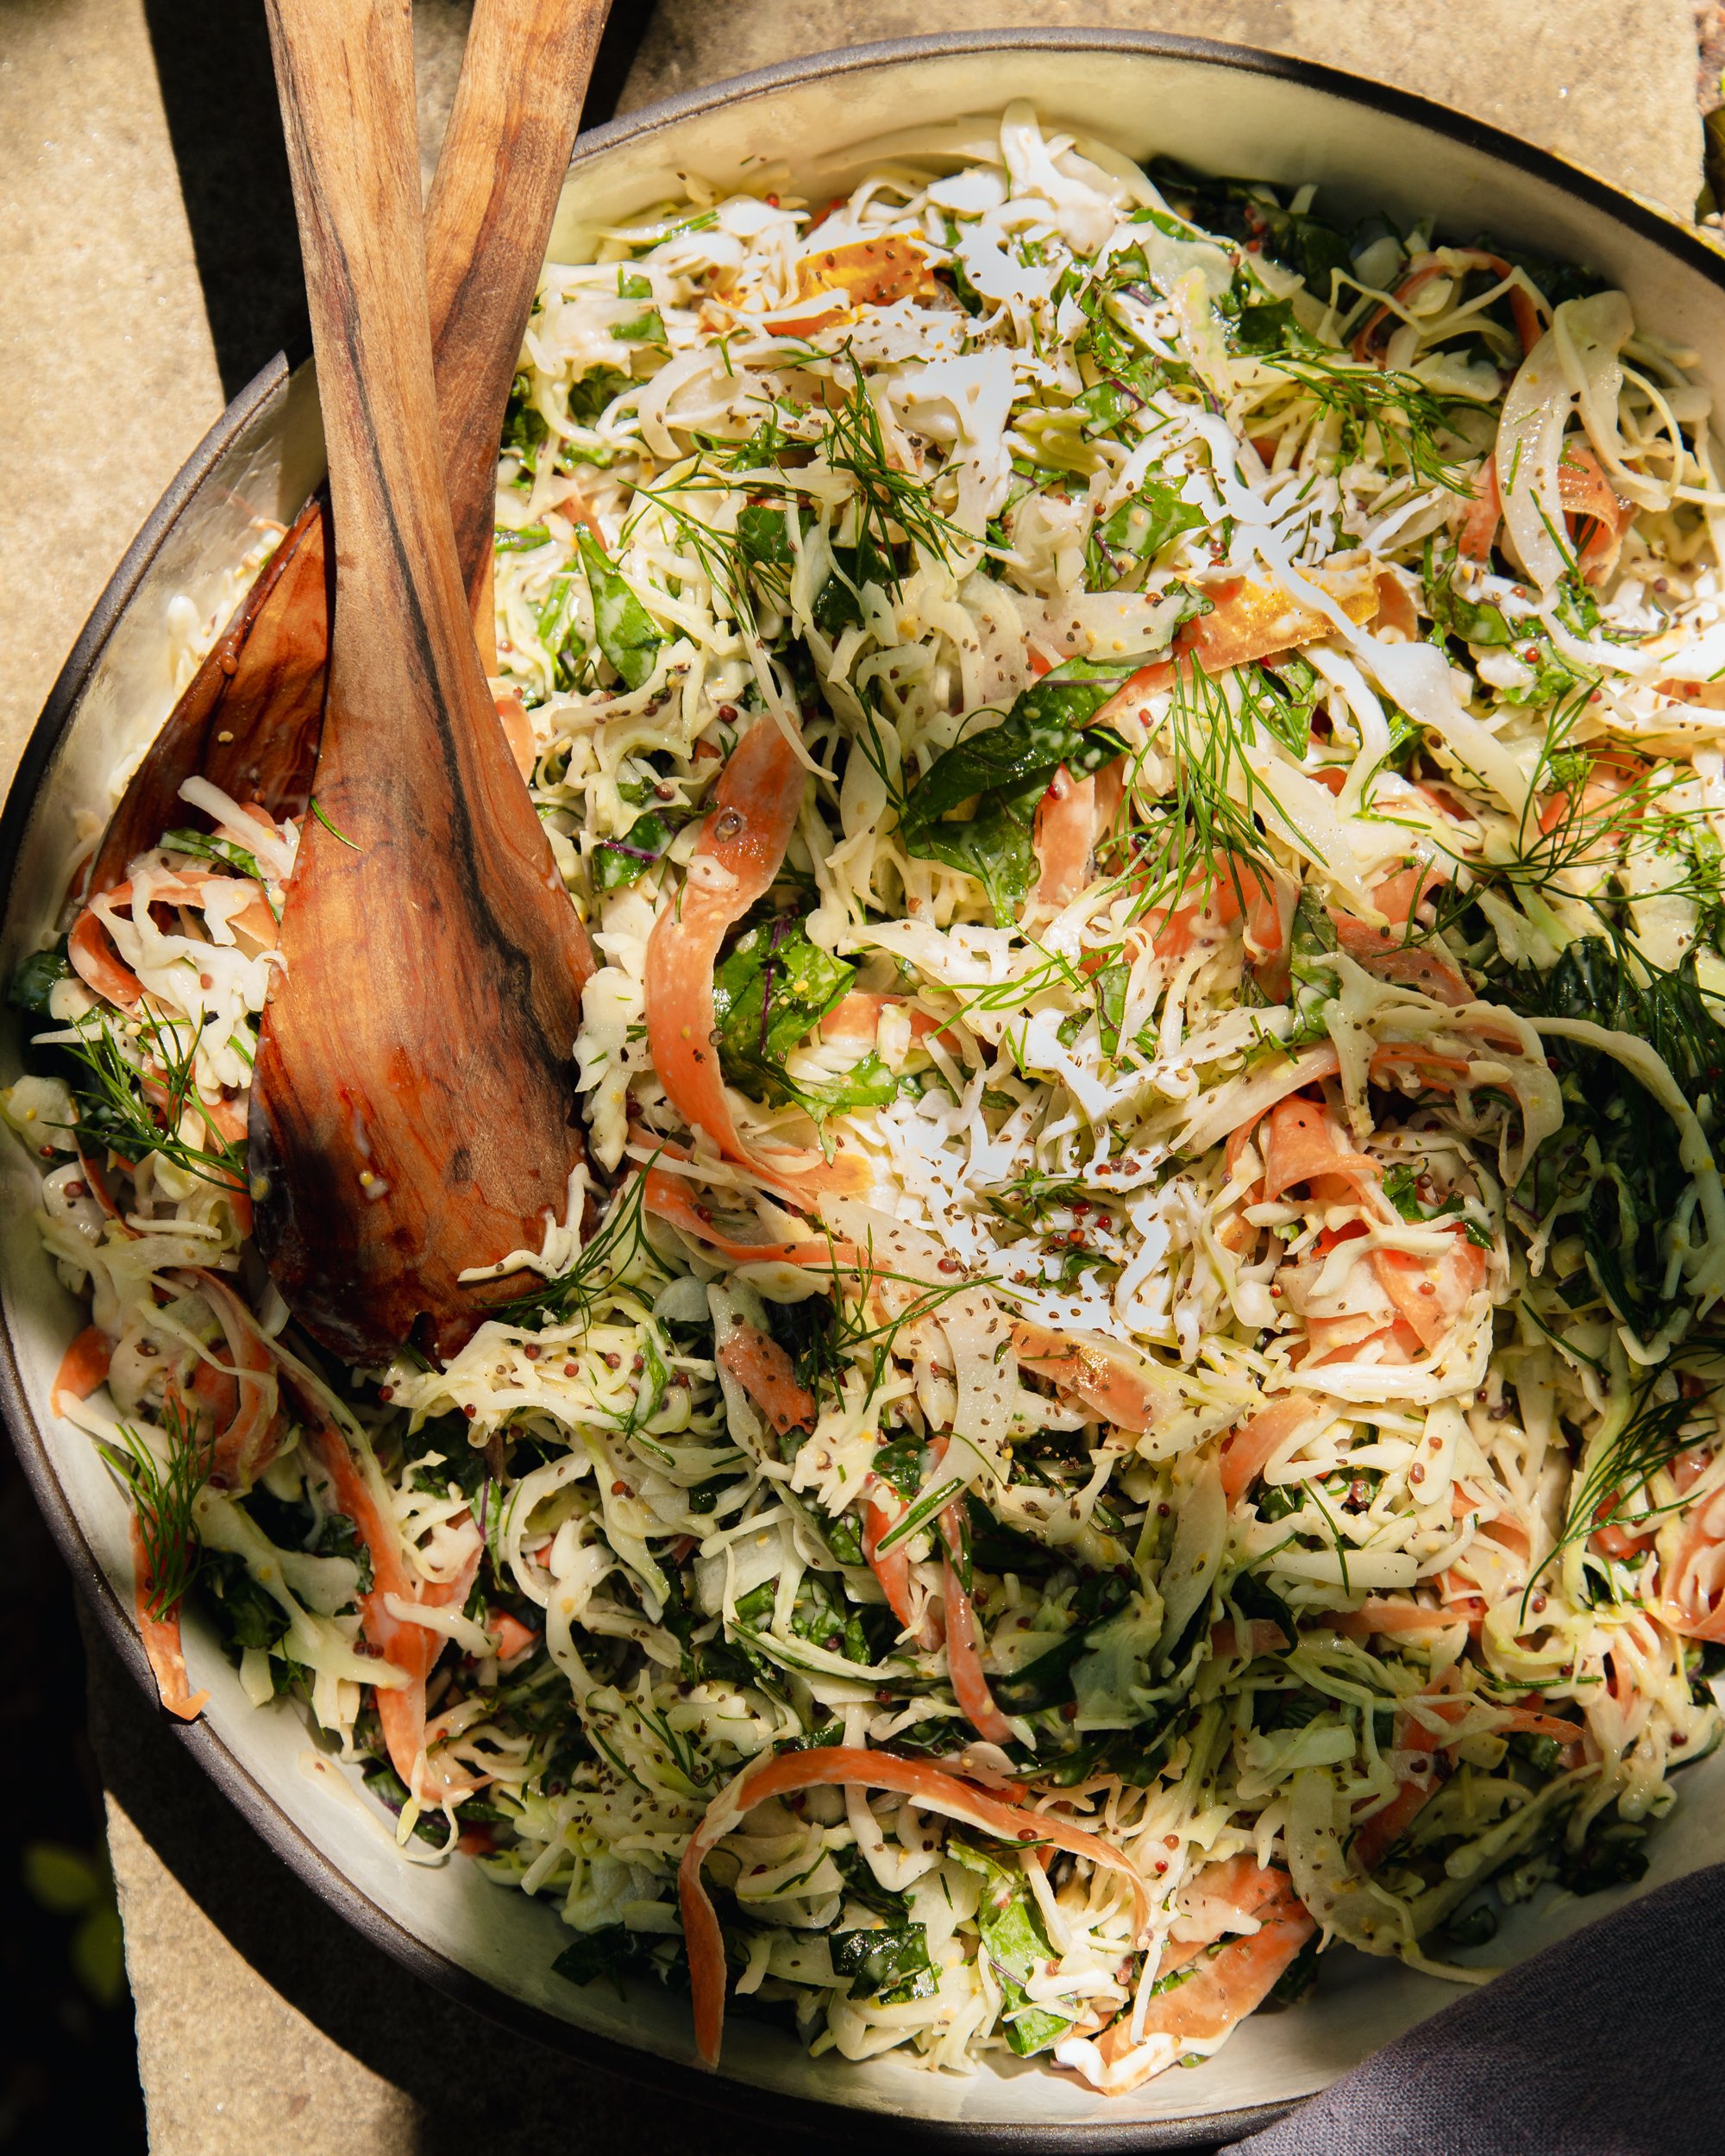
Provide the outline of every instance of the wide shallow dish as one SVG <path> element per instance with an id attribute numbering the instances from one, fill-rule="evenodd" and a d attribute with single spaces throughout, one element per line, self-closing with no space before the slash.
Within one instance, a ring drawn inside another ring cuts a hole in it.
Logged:
<path id="1" fill-rule="evenodd" d="M 1418 99 L 1309 65 L 1217 44 L 1107 32 L 1026 32 L 909 41 L 804 60 L 650 108 L 583 138 L 573 166 L 552 251 L 578 246 L 582 231 L 681 191 L 681 172 L 736 184 L 766 158 L 788 162 L 797 191 L 819 201 L 854 184 L 861 147 L 912 127 L 925 155 L 929 128 L 1030 98 L 1044 122 L 1143 157 L 1166 153 L 1207 170 L 1318 186 L 1335 215 L 1435 213 L 1441 235 L 1497 240 L 1589 265 L 1628 291 L 1639 319 L 1701 352 L 1700 375 L 1725 398 L 1725 266 L 1693 234 L 1548 156 Z M 1295 2013 L 1254 2017 L 1214 2060 L 1110 2100 L 1042 2067 L 1012 2064 L 965 2078 L 932 2075 L 889 2056 L 863 2067 L 806 2058 L 787 2035 L 735 2019 L 719 2082 L 696 2074 L 687 2002 L 657 1990 L 574 1990 L 550 1972 L 562 1932 L 552 1911 L 491 1886 L 472 1865 L 404 1863 L 377 1808 L 312 1741 L 291 1708 L 256 1711 L 195 1615 L 187 1627 L 192 1678 L 213 1695 L 205 1720 L 176 1733 L 280 1857 L 357 1928 L 417 1973 L 524 2033 L 621 2071 L 747 2108 L 754 2120 L 886 2112 L 912 2132 L 1038 2147 L 1172 2147 L 1241 2132 L 1318 2087 L 1455 1996 L 1447 1985 L 1351 1954 L 1333 1958 L 1314 2001 Z M 234 403 L 162 499 L 96 609 L 36 726 L 0 825 L 0 964 L 9 974 L 56 911 L 73 849 L 107 813 L 110 774 L 166 716 L 183 624 L 222 603 L 260 516 L 292 518 L 321 475 L 321 442 L 310 370 L 276 361 Z M 141 1683 L 152 1682 L 131 1624 L 127 1507 L 89 1441 L 49 1416 L 47 1391 L 63 1348 L 81 1320 L 55 1279 L 31 1225 L 31 1170 L 16 1145 L 0 1164 L 0 1397 L 26 1467 L 68 1561 Z M 1640 1892 L 1725 1855 L 1725 1752 L 1685 1776 L 1678 1813 L 1649 1843 L 1653 1866 L 1639 1889 L 1520 1912 L 1496 1944 L 1516 1959 Z M 0 1081 L 20 1070 L 15 1013 L 0 1042 Z"/>

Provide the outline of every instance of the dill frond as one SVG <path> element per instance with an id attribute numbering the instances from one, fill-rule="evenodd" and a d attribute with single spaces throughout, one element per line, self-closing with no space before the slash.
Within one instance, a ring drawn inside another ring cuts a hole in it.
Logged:
<path id="1" fill-rule="evenodd" d="M 901 1332 L 937 1312 L 949 1300 L 975 1284 L 962 1275 L 950 1283 L 929 1284 L 914 1276 L 870 1263 L 857 1275 L 855 1291 L 846 1290 L 837 1263 L 833 1269 L 834 1292 L 831 1324 L 815 1334 L 799 1359 L 799 1378 L 819 1400 L 838 1403 L 842 1399 L 842 1379 L 848 1367 L 864 1362 L 869 1374 L 865 1400 L 871 1402 L 881 1387 Z M 867 1308 L 872 1294 L 879 1286 L 894 1284 L 913 1286 L 920 1290 L 896 1317 L 872 1322 Z"/>
<path id="2" fill-rule="evenodd" d="M 645 1232 L 646 1174 L 631 1174 L 593 1236 L 585 1243 L 570 1269 L 527 1294 L 491 1307 L 486 1314 L 500 1321 L 539 1327 L 589 1321 L 598 1297 L 607 1289 L 624 1282 L 638 1259 L 645 1258 L 656 1265 L 659 1260 Z"/>
<path id="3" fill-rule="evenodd" d="M 1133 891 L 1136 914 L 1203 900 L 1223 876 L 1231 879 L 1242 902 L 1241 870 L 1249 868 L 1267 878 L 1275 873 L 1259 818 L 1266 812 L 1282 818 L 1280 805 L 1246 754 L 1262 728 L 1275 735 L 1279 717 L 1267 699 L 1282 700 L 1263 681 L 1260 668 L 1245 667 L 1214 679 L 1195 663 L 1182 661 L 1176 668 L 1161 742 L 1133 758 L 1123 796 L 1128 809 L 1117 831 L 1101 843 L 1098 856 L 1118 860 L 1115 885 Z M 1174 774 L 1171 791 L 1145 803 L 1138 786 L 1151 753 L 1170 755 Z"/>
<path id="4" fill-rule="evenodd" d="M 97 1009 L 74 1022 L 73 1037 L 59 1042 L 89 1073 L 89 1082 L 76 1089 L 78 1129 L 129 1161 L 158 1154 L 183 1172 L 219 1186 L 244 1188 L 244 1158 L 240 1145 L 223 1138 L 198 1094 L 195 1080 L 196 1049 L 209 1016 L 192 1031 L 189 1044 L 182 1042 L 180 1027 L 167 1019 L 145 1016 L 121 1023 L 106 1009 Z M 196 1144 L 181 1135 L 188 1110 L 203 1124 L 207 1143 Z"/>
<path id="5" fill-rule="evenodd" d="M 205 1437 L 199 1417 L 185 1417 L 176 1397 L 171 1392 L 163 1407 L 162 1425 L 166 1438 L 167 1457 L 165 1465 L 135 1428 L 127 1424 L 119 1425 L 119 1444 L 104 1441 L 99 1447 L 106 1461 L 129 1492 L 137 1517 L 149 1581 L 147 1610 L 153 1619 L 166 1618 L 179 1605 L 197 1574 L 203 1556 L 195 1526 L 194 1503 L 209 1480 L 214 1453 L 214 1432 Z"/>
<path id="6" fill-rule="evenodd" d="M 1471 478 L 1463 474 L 1459 464 L 1475 453 L 1461 442 L 1455 456 L 1446 456 L 1440 446 L 1440 436 L 1455 432 L 1449 423 L 1447 404 L 1413 374 L 1383 369 L 1372 363 L 1355 361 L 1344 354 L 1309 351 L 1277 354 L 1272 363 L 1277 372 L 1293 379 L 1316 404 L 1320 420 L 1334 416 L 1339 423 L 1339 463 L 1343 468 L 1358 461 L 1374 442 L 1389 471 L 1404 470 L 1421 482 L 1465 495 L 1471 492 Z"/>
<path id="7" fill-rule="evenodd" d="M 859 546 L 871 548 L 886 565 L 895 563 L 894 547 L 906 538 L 944 564 L 953 549 L 973 544 L 971 536 L 934 506 L 931 483 L 897 468 L 888 460 L 879 414 L 869 394 L 860 362 L 848 343 L 837 357 L 850 367 L 851 380 L 838 403 L 831 408 L 819 449 L 831 467 L 848 473 L 857 487 L 860 520 Z M 889 588 L 896 594 L 900 584 L 894 570 Z"/>
<path id="8" fill-rule="evenodd" d="M 1711 1394 L 1704 1399 L 1655 1397 L 1663 1373 L 1655 1372 L 1635 1388 L 1622 1428 L 1585 1465 L 1571 1491 L 1564 1526 L 1551 1552 L 1530 1578 L 1522 1597 L 1523 1619 L 1538 1580 L 1571 1545 L 1586 1540 L 1599 1528 L 1615 1523 L 1638 1527 L 1667 1508 L 1628 1512 L 1633 1500 L 1646 1490 L 1654 1476 L 1699 1439 L 1697 1422 L 1718 1421 L 1710 1410 Z"/>

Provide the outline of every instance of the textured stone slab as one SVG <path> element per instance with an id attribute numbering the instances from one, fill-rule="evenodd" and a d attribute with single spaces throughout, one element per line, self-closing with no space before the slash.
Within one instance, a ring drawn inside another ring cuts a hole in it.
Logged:
<path id="1" fill-rule="evenodd" d="M 352 1935 L 273 1858 L 197 1772 L 92 1639 L 92 1726 L 112 1792 L 110 1818 L 155 2156 L 350 2156 L 485 2149 L 492 2156 L 579 2145 L 592 2156 L 669 2151 L 697 2134 L 709 2156 L 752 2155 L 759 2137 L 570 2066 L 444 2002 Z M 42 0 L 6 8 L 0 32 L 0 240 L 9 270 L 0 348 L 0 777 L 9 775 L 28 723 L 108 573 L 163 486 L 223 404 L 220 379 L 152 60 L 143 0 Z M 1489 120 L 1682 211 L 1694 200 L 1699 173 L 1694 9 L 1684 0 L 946 0 L 937 21 L 914 0 L 663 0 L 623 99 L 624 107 L 774 60 L 850 41 L 1019 22 L 1142 27 L 1264 45 L 1391 81 Z M 417 26 L 427 154 L 447 113 L 468 0 L 420 0 Z"/>
<path id="2" fill-rule="evenodd" d="M 1144 29 L 1246 44 L 1309 58 L 1432 97 L 1521 136 L 1688 216 L 1699 186 L 1701 135 L 1696 95 L 1697 48 L 1691 0 L 1571 0 L 1559 9 L 1546 0 L 947 0 L 936 10 L 916 0 L 854 0 L 837 9 L 819 0 L 661 0 L 622 102 L 627 107 L 787 58 L 856 41 L 1021 24 Z"/>
<path id="3" fill-rule="evenodd" d="M 129 540 L 223 404 L 141 0 L 59 0 L 59 5 L 9 5 L 0 25 L 0 251 L 7 291 L 0 312 L 0 765 L 7 780 L 60 662 Z"/>

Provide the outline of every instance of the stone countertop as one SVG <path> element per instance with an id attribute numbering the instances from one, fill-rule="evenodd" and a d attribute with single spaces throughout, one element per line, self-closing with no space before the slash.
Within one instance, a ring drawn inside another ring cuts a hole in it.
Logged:
<path id="1" fill-rule="evenodd" d="M 0 9 L 0 246 L 10 273 L 0 351 L 0 765 L 8 777 L 60 662 L 132 533 L 230 395 L 300 319 L 284 170 L 260 102 L 270 95 L 260 7 L 221 0 L 12 0 Z M 162 2156 L 358 2156 L 358 2152 L 536 2151 L 564 2142 L 573 2124 L 594 2153 L 668 2147 L 691 2123 L 686 2108 L 553 2057 L 440 1998 L 353 1935 L 271 1857 L 191 1764 L 89 1626 L 91 1731 L 105 1776 L 154 2151 Z M 1719 11 L 1678 0 L 945 0 L 940 28 L 975 30 L 1013 22 L 1154 28 L 1287 51 L 1388 80 L 1490 122 L 1684 213 L 1700 185 L 1697 17 L 1711 37 Z M 661 0 L 618 101 L 620 109 L 803 52 L 932 28 L 916 0 Z M 432 158 L 453 84 L 468 0 L 417 0 L 423 148 Z M 717 2156 L 743 2146 L 743 2130 L 703 2113 L 702 2138 Z"/>

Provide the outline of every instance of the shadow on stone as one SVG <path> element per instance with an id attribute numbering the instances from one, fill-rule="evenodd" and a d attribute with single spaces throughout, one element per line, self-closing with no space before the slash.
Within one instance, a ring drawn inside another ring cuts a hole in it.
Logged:
<path id="1" fill-rule="evenodd" d="M 296 354 L 310 346 L 298 243 L 262 0 L 144 0 L 144 8 L 169 132 L 224 395 L 233 397 L 279 349 Z M 654 0 L 615 0 L 600 47 L 583 119 L 589 128 L 610 118 L 654 11 Z M 464 10 L 447 7 L 428 23 L 428 35 L 441 45 L 460 40 Z"/>
<path id="2" fill-rule="evenodd" d="M 601 126 L 616 114 L 628 77 L 655 16 L 656 0 L 612 0 L 583 109 L 582 130 Z"/>
<path id="3" fill-rule="evenodd" d="M 309 337 L 297 233 L 263 6 L 252 0 L 145 0 L 146 17 L 224 395 L 233 397 L 279 349 L 304 349 Z"/>

